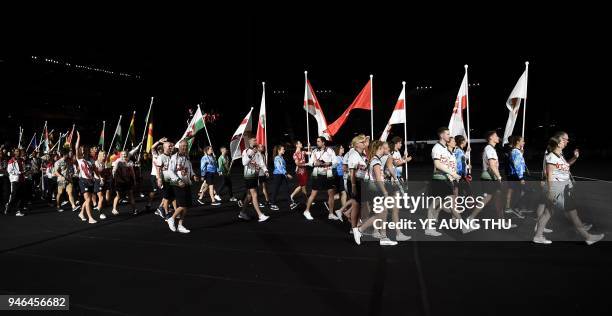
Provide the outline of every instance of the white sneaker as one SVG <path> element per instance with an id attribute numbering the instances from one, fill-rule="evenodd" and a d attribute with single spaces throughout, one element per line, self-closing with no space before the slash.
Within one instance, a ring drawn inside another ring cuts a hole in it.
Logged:
<path id="1" fill-rule="evenodd" d="M 294 202 L 293 201 L 290 205 L 290 209 L 293 210 L 296 208 L 297 208 L 298 204 Z"/>
<path id="2" fill-rule="evenodd" d="M 385 237 L 380 239 L 379 244 L 382 246 L 393 246 L 398 244 L 398 242 L 397 241 L 393 241 L 388 238 L 389 237 Z"/>
<path id="3" fill-rule="evenodd" d="M 219 206 L 222 204 L 218 202 L 213 202 L 212 201 L 211 206 Z"/>
<path id="4" fill-rule="evenodd" d="M 396 240 L 399 241 L 407 241 L 411 239 L 411 236 L 407 236 L 400 232 L 399 231 L 396 235 Z"/>
<path id="5" fill-rule="evenodd" d="M 304 217 L 308 220 L 313 220 L 314 218 L 312 217 L 310 212 L 308 211 L 304 211 L 303 213 Z"/>
<path id="6" fill-rule="evenodd" d="M 86 221 L 87 220 L 83 214 L 78 214 L 79 218 L 83 221 Z"/>
<path id="7" fill-rule="evenodd" d="M 431 236 L 433 237 L 437 237 L 443 235 L 439 232 L 438 232 L 434 229 L 429 229 L 425 230 L 425 235 Z"/>
<path id="8" fill-rule="evenodd" d="M 61 204 L 61 206 L 64 206 L 70 202 L 66 201 L 63 201 Z"/>
<path id="9" fill-rule="evenodd" d="M 342 210 L 336 210 L 335 213 L 338 218 L 342 223 L 343 220 L 343 215 L 341 211 Z"/>
<path id="10" fill-rule="evenodd" d="M 232 197 L 228 200 L 231 202 L 235 202 L 238 200 L 234 197 Z"/>
<path id="11" fill-rule="evenodd" d="M 102 213 L 103 214 L 100 214 L 99 218 L 102 220 L 106 219 L 106 215 Z"/>
<path id="12" fill-rule="evenodd" d="M 190 230 L 184 227 L 183 225 L 179 224 L 177 229 L 179 233 L 190 233 Z"/>
<path id="13" fill-rule="evenodd" d="M 172 232 L 176 232 L 175 222 L 173 218 L 171 217 L 166 220 L 166 221 L 169 227 Z"/>
<path id="14" fill-rule="evenodd" d="M 120 213 L 115 209 L 113 209 L 112 212 L 113 215 L 117 215 Z"/>
<path id="15" fill-rule="evenodd" d="M 360 245 L 361 241 L 361 235 L 362 235 L 358 228 L 353 228 L 352 230 L 354 239 L 357 245 Z"/>
<path id="16" fill-rule="evenodd" d="M 328 219 L 331 220 L 340 220 L 340 218 L 339 218 L 335 215 L 330 213 L 328 216 Z"/>
<path id="17" fill-rule="evenodd" d="M 265 215 L 261 215 L 258 220 L 258 222 L 263 222 L 269 219 L 269 216 Z"/>
<path id="18" fill-rule="evenodd" d="M 91 219 L 87 222 L 90 224 L 94 224 L 98 222 L 96 220 L 92 218 L 93 219 Z"/>
<path id="19" fill-rule="evenodd" d="M 586 245 L 591 245 L 603 239 L 604 238 L 604 234 L 600 234 L 596 235 L 591 235 L 591 237 L 585 241 L 588 244 Z"/>
<path id="20" fill-rule="evenodd" d="M 25 216 L 25 214 L 20 211 L 17 211 L 15 215 L 15 216 L 20 217 Z"/>
<path id="21" fill-rule="evenodd" d="M 543 236 L 541 237 L 537 237 L 537 236 L 533 238 L 533 242 L 535 243 L 542 244 L 550 244 L 553 242 L 547 239 Z"/>
<path id="22" fill-rule="evenodd" d="M 214 195 L 215 200 L 220 201 L 222 200 L 218 195 Z"/>

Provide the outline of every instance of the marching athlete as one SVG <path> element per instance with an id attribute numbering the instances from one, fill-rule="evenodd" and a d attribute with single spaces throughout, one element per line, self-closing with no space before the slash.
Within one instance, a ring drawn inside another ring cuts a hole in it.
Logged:
<path id="1" fill-rule="evenodd" d="M 119 213 L 117 207 L 120 200 L 126 195 L 128 196 L 129 202 L 132 208 L 132 215 L 138 215 L 138 209 L 136 208 L 133 189 L 134 189 L 136 178 L 133 163 L 128 159 L 129 153 L 126 151 L 122 151 L 119 158 L 113 162 L 112 177 L 113 175 L 113 185 L 115 192 L 115 197 L 113 203 L 112 215 L 118 215 Z"/>
<path id="2" fill-rule="evenodd" d="M 80 146 L 80 134 L 77 130 L 77 138 L 75 146 L 75 155 L 77 162 L 80 191 L 82 192 L 84 199 L 80 213 L 78 215 L 82 221 L 88 221 L 89 224 L 93 224 L 97 223 L 92 214 L 93 203 L 92 198 L 94 195 L 94 176 L 96 172 L 94 167 L 87 156 L 89 151 L 84 146 Z M 83 215 L 86 214 L 87 218 Z"/>
<path id="3" fill-rule="evenodd" d="M 283 156 L 285 152 L 285 147 L 281 145 L 275 146 L 273 151 L 274 159 L 274 168 L 272 178 L 272 184 L 271 201 L 270 210 L 279 210 L 277 203 L 277 197 L 282 185 L 286 186 L 285 187 L 284 193 L 288 199 L 290 201 L 288 179 L 294 179 L 291 175 L 287 173 L 285 160 Z M 296 208 L 297 204 L 294 202 L 290 202 L 289 208 L 292 210 Z"/>
<path id="4" fill-rule="evenodd" d="M 244 167 L 244 171 L 245 189 L 247 190 L 243 204 L 242 209 L 239 214 L 239 218 L 246 220 L 250 219 L 245 210 L 246 207 L 251 200 L 258 217 L 259 222 L 264 222 L 270 218 L 261 211 L 257 193 L 258 181 L 258 177 L 262 168 L 264 173 L 265 174 L 269 174 L 265 164 L 257 158 L 256 138 L 249 133 L 245 133 L 243 137 L 245 138 L 249 148 L 244 149 L 242 153 L 242 163 Z"/>
<path id="5" fill-rule="evenodd" d="M 335 168 L 336 156 L 333 150 L 326 146 L 326 139 L 321 136 L 317 138 L 317 148 L 312 153 L 308 165 L 313 167 L 312 178 L 313 176 L 312 189 L 306 205 L 306 208 L 303 214 L 306 219 L 313 220 L 310 210 L 311 206 L 317 195 L 318 191 L 327 191 L 328 195 L 328 219 L 333 220 L 340 220 L 334 213 L 334 199 L 335 191 L 332 185 L 333 177 L 332 168 Z"/>
<path id="6" fill-rule="evenodd" d="M 303 146 L 300 141 L 296 141 L 294 145 L 295 145 L 295 152 L 293 155 L 293 159 L 296 166 L 296 175 L 297 185 L 291 195 L 291 204 L 296 203 L 294 198 L 298 193 L 302 192 L 307 200 L 308 196 L 306 189 L 308 182 L 308 174 L 306 166 L 307 158 L 306 160 L 307 153 L 303 151 Z"/>
<path id="7" fill-rule="evenodd" d="M 198 176 L 194 173 L 193 168 L 188 155 L 188 146 L 186 141 L 182 140 L 178 144 L 179 151 L 172 156 L 169 162 L 168 172 L 170 183 L 173 187 L 177 207 L 172 216 L 168 218 L 167 223 L 171 231 L 177 231 L 181 233 L 188 233 L 191 231 L 183 225 L 189 208 L 192 207 L 192 199 L 193 201 L 191 186 L 193 181 L 199 181 Z M 178 216 L 180 216 L 178 226 L 175 227 L 175 221 Z"/>

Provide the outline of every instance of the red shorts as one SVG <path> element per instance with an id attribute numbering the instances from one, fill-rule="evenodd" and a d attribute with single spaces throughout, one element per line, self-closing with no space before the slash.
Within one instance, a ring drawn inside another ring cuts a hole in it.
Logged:
<path id="1" fill-rule="evenodd" d="M 306 172 L 302 173 L 300 173 L 296 174 L 297 182 L 298 186 L 306 186 L 308 182 L 308 173 Z"/>

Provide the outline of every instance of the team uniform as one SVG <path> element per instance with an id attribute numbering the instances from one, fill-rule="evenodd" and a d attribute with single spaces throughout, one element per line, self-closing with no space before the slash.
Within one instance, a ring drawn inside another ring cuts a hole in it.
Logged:
<path id="1" fill-rule="evenodd" d="M 491 169 L 489 160 L 495 160 L 499 161 L 497 153 L 495 149 L 492 145 L 488 144 L 484 149 L 482 157 L 483 171 L 481 175 L 482 185 L 482 189 L 485 194 L 492 194 L 500 190 L 501 190 L 501 184 L 493 173 Z"/>
<path id="2" fill-rule="evenodd" d="M 545 162 L 548 166 L 553 164 L 554 168 L 551 175 L 553 180 L 550 184 L 550 190 L 553 196 L 553 207 L 554 207 L 560 210 L 569 211 L 576 209 L 576 205 L 573 190 L 574 186 L 572 181 L 569 164 L 562 155 L 558 155 L 553 152 L 551 152 L 545 155 Z"/>
<path id="3" fill-rule="evenodd" d="M 291 199 L 288 190 L 287 172 L 286 167 L 286 163 L 283 157 L 279 155 L 274 158 L 274 166 L 272 182 L 271 203 L 272 206 L 276 207 L 277 199 L 278 192 L 283 184 L 285 185 L 285 194 L 290 201 Z M 297 205 L 292 203 L 291 207 L 295 207 Z"/>
<path id="4" fill-rule="evenodd" d="M 19 211 L 19 207 L 23 206 L 23 192 L 25 183 L 24 168 L 24 162 L 21 158 L 17 158 L 13 157 L 8 161 L 7 168 L 7 172 L 9 176 L 11 190 L 8 202 L 6 204 L 6 212 L 10 211 L 11 208 L 16 206 L 17 210 L 16 215 L 20 216 L 24 215 Z"/>
<path id="5" fill-rule="evenodd" d="M 105 162 L 94 161 L 94 167 L 97 171 L 94 175 L 94 192 L 97 193 L 107 191 L 111 189 L 110 187 L 112 182 L 112 169 L 107 166 Z"/>
<path id="6" fill-rule="evenodd" d="M 79 185 L 81 193 L 95 193 L 94 167 L 90 161 L 86 159 L 77 159 L 79 175 Z"/>
<path id="7" fill-rule="evenodd" d="M 297 152 L 297 151 L 293 154 L 293 158 L 296 165 L 296 175 L 297 185 L 300 186 L 306 186 L 308 182 L 308 173 L 306 167 L 302 166 L 300 168 L 299 164 L 305 164 L 306 162 L 306 156 L 304 152 L 304 151 Z"/>
<path id="8" fill-rule="evenodd" d="M 318 191 L 322 190 L 326 191 L 332 188 L 334 179 L 332 169 L 336 167 L 336 158 L 335 154 L 331 148 L 326 148 L 320 149 L 318 148 L 313 150 L 310 161 L 309 161 L 308 165 L 313 167 L 312 178 L 313 176 L 312 186 L 312 190 L 316 190 Z M 320 166 L 314 166 L 314 163 L 318 161 L 318 162 L 328 164 L 329 162 L 331 165 L 326 167 Z"/>
<path id="9" fill-rule="evenodd" d="M 351 180 L 350 176 L 348 177 L 347 182 L 347 193 L 350 198 L 354 199 L 358 202 L 361 203 L 362 198 L 361 193 L 361 186 L 363 181 L 367 180 L 367 169 L 368 167 L 367 158 L 356 150 L 352 148 L 347 154 L 347 166 L 349 170 L 354 168 L 357 181 L 355 184 L 357 190 L 353 192 Z"/>
<path id="10" fill-rule="evenodd" d="M 170 184 L 172 185 L 176 201 L 177 207 L 192 207 L 192 194 L 191 187 L 192 183 L 191 179 L 195 176 L 191 162 L 188 156 L 177 153 L 170 158 L 168 169 L 168 174 L 170 177 Z M 177 186 L 180 180 L 185 184 L 184 187 Z"/>
<path id="11" fill-rule="evenodd" d="M 217 162 L 214 156 L 210 155 L 204 155 L 201 160 L 200 169 L 201 167 L 201 175 L 208 186 L 209 185 L 213 185 L 215 176 L 216 175 L 218 170 L 217 163 Z"/>
<path id="12" fill-rule="evenodd" d="M 336 193 L 340 193 L 347 190 L 345 190 L 345 185 L 344 168 L 343 157 L 341 156 L 336 156 L 335 158 L 335 162 L 336 166 L 332 169 L 334 177 L 334 186 Z"/>
<path id="13" fill-rule="evenodd" d="M 257 154 L 256 150 L 252 148 L 246 148 L 242 153 L 242 163 L 244 167 L 244 171 L 245 187 L 247 190 L 257 188 L 258 186 L 258 179 L 261 169 L 264 173 L 268 171 L 264 163 L 263 163 L 258 159 L 256 158 Z"/>
<path id="14" fill-rule="evenodd" d="M 161 187 L 162 194 L 162 198 L 172 202 L 175 198 L 173 187 L 170 185 L 171 177 L 169 170 L 170 156 L 163 153 L 157 157 L 156 162 L 156 168 L 158 169 L 161 176 L 162 184 L 162 189 Z M 157 179 L 155 181 L 155 185 L 157 188 Z M 157 173 L 155 177 L 157 178 Z"/>
<path id="15" fill-rule="evenodd" d="M 434 171 L 432 177 L 432 181 L 430 182 L 429 195 L 436 197 L 445 197 L 453 194 L 453 185 L 446 173 L 434 167 Z M 432 161 L 437 160 L 450 170 L 453 170 L 453 164 L 456 169 L 456 163 L 455 156 L 449 151 L 447 146 L 437 142 L 432 149 L 431 153 Z"/>

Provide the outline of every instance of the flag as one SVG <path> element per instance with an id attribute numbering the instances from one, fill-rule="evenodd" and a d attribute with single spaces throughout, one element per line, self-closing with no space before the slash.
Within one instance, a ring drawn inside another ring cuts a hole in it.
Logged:
<path id="1" fill-rule="evenodd" d="M 391 125 L 398 124 L 406 123 L 405 100 L 405 85 L 401 92 L 394 109 L 390 119 L 384 131 L 380 138 L 381 141 L 386 141 L 390 131 Z"/>
<path id="2" fill-rule="evenodd" d="M 74 123 L 72 129 L 69 133 L 65 140 L 64 148 L 65 147 L 66 147 L 70 148 L 72 141 L 75 126 Z"/>
<path id="3" fill-rule="evenodd" d="M 263 83 L 263 85 L 264 89 L 263 89 L 261 102 L 259 115 L 258 120 L 256 136 L 256 140 L 258 144 L 263 144 L 267 149 L 267 142 L 266 127 L 267 119 L 266 121 L 265 99 L 265 83 Z"/>
<path id="4" fill-rule="evenodd" d="M 147 142 L 146 147 L 146 152 L 149 153 L 151 152 L 153 144 L 153 123 L 149 123 L 148 130 Z"/>
<path id="5" fill-rule="evenodd" d="M 246 148 L 246 143 L 243 137 L 244 132 L 252 130 L 251 117 L 252 109 L 249 112 L 241 122 L 239 126 L 233 135 L 230 144 L 230 149 L 232 160 L 240 159 L 242 155 L 242 151 Z"/>
<path id="6" fill-rule="evenodd" d="M 44 131 L 45 139 L 45 153 L 48 153 L 50 151 L 49 142 L 49 135 L 47 127 L 47 124 L 45 123 Z"/>
<path id="7" fill-rule="evenodd" d="M 115 149 L 117 152 L 122 150 L 121 144 L 122 142 L 122 129 L 120 124 L 118 124 L 115 132 L 114 136 L 116 140 Z M 112 144 L 111 145 L 112 147 Z"/>
<path id="8" fill-rule="evenodd" d="M 128 133 L 127 138 L 128 136 L 131 143 L 131 147 L 133 148 L 134 147 L 136 142 L 135 133 L 135 113 L 137 112 L 133 112 L 133 115 L 128 128 Z"/>
<path id="9" fill-rule="evenodd" d="M 327 140 L 331 140 L 331 135 L 327 132 L 328 127 L 327 122 L 325 117 L 321 106 L 308 79 L 305 86 L 305 98 L 303 107 L 305 111 L 314 116 L 317 123 L 317 136 L 324 136 Z"/>
<path id="10" fill-rule="evenodd" d="M 356 98 L 352 103 L 343 113 L 339 118 L 328 126 L 327 131 L 331 136 L 335 135 L 342 126 L 346 121 L 351 111 L 354 109 L 372 110 L 371 95 L 372 97 L 372 83 L 370 79 Z"/>
<path id="11" fill-rule="evenodd" d="M 527 68 L 521 76 L 515 86 L 507 100 L 506 105 L 509 111 L 509 114 L 504 133 L 503 140 L 503 144 L 508 143 L 508 137 L 512 134 L 521 105 L 521 101 L 526 99 L 527 95 Z"/>
<path id="12" fill-rule="evenodd" d="M 100 135 L 99 141 L 98 144 L 100 146 L 100 150 L 104 150 L 105 140 L 104 136 L 105 132 L 105 123 L 104 121 L 103 126 Z"/>
<path id="13" fill-rule="evenodd" d="M 463 118 L 463 110 L 467 109 L 468 86 L 467 73 L 467 69 L 464 76 L 456 99 L 454 105 L 453 110 L 450 121 L 448 126 L 451 136 L 461 135 L 467 138 Z"/>
<path id="14" fill-rule="evenodd" d="M 188 150 L 190 151 L 193 142 L 193 138 L 199 131 L 203 129 L 205 124 L 203 116 L 199 105 L 197 110 L 190 122 L 185 132 L 179 141 L 186 140 L 188 144 Z"/>

